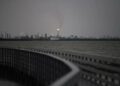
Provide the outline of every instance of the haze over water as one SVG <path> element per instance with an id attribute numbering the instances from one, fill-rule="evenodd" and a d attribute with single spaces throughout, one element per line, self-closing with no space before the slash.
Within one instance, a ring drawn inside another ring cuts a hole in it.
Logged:
<path id="1" fill-rule="evenodd" d="M 87 37 L 100 37 L 107 36 L 116 37 L 120 37 L 120 0 L 0 0 L 0 32 L 7 32 L 12 34 L 13 35 L 35 34 L 37 33 L 42 34 L 47 33 L 50 35 L 56 35 L 56 28 L 59 27 L 60 29 L 60 35 L 63 36 L 75 35 Z"/>

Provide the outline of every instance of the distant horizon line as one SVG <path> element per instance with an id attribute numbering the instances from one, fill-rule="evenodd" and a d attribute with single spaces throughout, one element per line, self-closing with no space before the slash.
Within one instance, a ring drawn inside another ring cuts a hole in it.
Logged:
<path id="1" fill-rule="evenodd" d="M 50 38 L 0 38 L 0 41 L 120 41 L 120 38 L 52 38 L 54 39 Z"/>
<path id="2" fill-rule="evenodd" d="M 40 33 L 33 34 L 29 34 L 25 33 L 20 35 L 11 35 L 11 33 L 5 32 L 0 32 L 0 38 L 8 38 L 6 37 L 10 38 L 8 37 L 12 38 L 16 38 L 27 37 L 31 37 L 35 38 L 38 37 L 36 38 L 45 37 L 55 37 L 58 35 L 51 35 L 47 33 L 40 34 Z M 84 38 L 82 39 L 87 38 L 99 38 L 97 39 L 102 38 L 120 38 L 120 36 L 104 35 L 102 36 L 84 36 L 76 34 L 72 34 L 70 35 L 65 36 L 63 35 L 59 35 L 59 37 L 69 38 L 73 38 L 77 37 L 78 38 Z"/>

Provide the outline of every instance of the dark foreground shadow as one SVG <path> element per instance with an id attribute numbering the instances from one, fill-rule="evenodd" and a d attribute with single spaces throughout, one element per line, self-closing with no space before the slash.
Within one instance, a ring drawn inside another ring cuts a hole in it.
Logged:
<path id="1" fill-rule="evenodd" d="M 14 68 L 13 68 L 6 66 L 0 65 L 0 81 L 8 81 L 13 83 L 13 82 L 17 84 L 17 86 L 45 86 L 41 84 L 40 81 L 38 81 L 32 77 L 32 76 L 27 74 L 27 73 L 22 72 Z M 1 82 L 0 85 L 1 86 L 2 86 Z"/>

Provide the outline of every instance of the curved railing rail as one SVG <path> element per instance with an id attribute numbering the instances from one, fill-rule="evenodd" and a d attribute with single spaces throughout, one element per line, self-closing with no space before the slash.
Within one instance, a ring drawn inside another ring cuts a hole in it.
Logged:
<path id="1" fill-rule="evenodd" d="M 94 83 L 97 85 L 102 86 L 120 86 L 120 60 L 119 58 L 111 57 L 102 56 L 94 55 L 89 55 L 81 53 L 69 51 L 70 52 L 66 51 L 62 51 L 58 49 L 32 49 L 32 48 L 29 50 L 40 52 L 46 53 L 58 56 L 62 58 L 70 61 L 77 65 L 81 70 L 80 73 L 82 78 L 84 78 L 84 79 Z"/>
<path id="2" fill-rule="evenodd" d="M 14 73 L 16 74 L 13 74 L 13 78 L 14 78 L 18 81 L 22 80 L 23 81 L 28 85 L 26 86 L 49 86 L 47 85 L 54 86 L 75 86 L 77 80 L 75 80 L 78 74 L 79 70 L 78 68 L 71 63 L 55 56 L 47 54 L 45 54 L 41 52 L 37 53 L 39 52 L 29 50 L 21 49 L 4 48 L 0 48 L 0 73 L 2 72 L 1 67 L 4 67 L 3 69 L 7 70 L 10 69 L 12 70 L 11 74 L 12 73 L 14 69 Z M 3 71 L 2 74 L 6 76 L 4 73 L 7 73 Z M 25 81 L 24 80 L 28 79 L 29 80 Z M 5 69 L 5 68 L 9 68 L 7 69 Z M 18 75 L 19 72 L 20 75 Z M 72 81 L 72 82 L 69 81 L 73 80 Z"/>

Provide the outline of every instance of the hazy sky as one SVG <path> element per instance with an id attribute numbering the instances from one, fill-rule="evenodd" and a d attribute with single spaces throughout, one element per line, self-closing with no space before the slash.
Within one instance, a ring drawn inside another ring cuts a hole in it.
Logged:
<path id="1" fill-rule="evenodd" d="M 74 34 L 82 36 L 93 36 L 97 37 L 106 35 L 115 36 L 119 36 L 120 38 L 120 0 L 0 0 L 0 32 L 9 32 L 14 35 L 19 35 L 25 33 L 30 34 L 34 34 L 38 33 L 43 34 L 45 33 L 56 35 L 56 28 L 59 27 L 60 27 L 60 34 L 64 36 L 68 36 L 72 34 Z"/>

